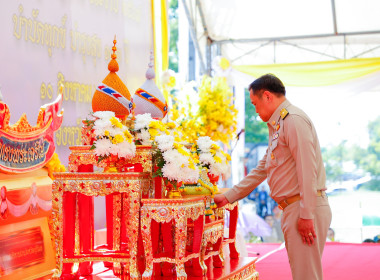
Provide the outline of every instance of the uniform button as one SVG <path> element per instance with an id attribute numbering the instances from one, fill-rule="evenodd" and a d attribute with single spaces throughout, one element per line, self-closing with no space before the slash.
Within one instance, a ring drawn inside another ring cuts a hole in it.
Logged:
<path id="1" fill-rule="evenodd" d="M 275 157 L 273 153 L 271 153 L 271 159 L 274 160 L 275 158 Z"/>
<path id="2" fill-rule="evenodd" d="M 274 124 L 276 123 L 274 119 L 272 122 L 272 125 L 276 125 Z"/>

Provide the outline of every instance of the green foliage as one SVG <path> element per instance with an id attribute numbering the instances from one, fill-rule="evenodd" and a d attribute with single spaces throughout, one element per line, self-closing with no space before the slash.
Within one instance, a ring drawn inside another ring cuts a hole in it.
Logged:
<path id="1" fill-rule="evenodd" d="M 248 233 L 245 237 L 245 241 L 248 243 L 262 243 L 262 239 L 258 236 L 254 235 L 252 232 L 248 232 Z"/>
<path id="2" fill-rule="evenodd" d="M 251 103 L 248 90 L 245 91 L 245 143 L 268 143 L 268 129 L 266 123 L 261 120 L 256 112 L 254 107 Z"/>
<path id="3" fill-rule="evenodd" d="M 368 148 L 364 149 L 359 147 L 355 147 L 354 154 L 354 161 L 357 166 L 370 173 L 375 178 L 380 176 L 380 115 L 378 118 L 368 124 L 369 141 L 370 140 Z"/>
<path id="4" fill-rule="evenodd" d="M 374 179 L 362 184 L 360 187 L 360 190 L 377 191 L 380 191 L 380 180 L 378 179 Z"/>
<path id="5" fill-rule="evenodd" d="M 163 177 L 163 174 L 162 169 L 165 164 L 165 159 L 164 161 L 163 155 L 160 149 L 159 149 L 155 146 L 152 147 L 153 153 L 153 157 L 154 163 L 157 168 L 153 173 L 153 177 Z"/>
<path id="6" fill-rule="evenodd" d="M 322 153 L 326 169 L 327 180 L 331 182 L 341 181 L 344 174 L 343 165 L 344 162 L 351 161 L 355 164 L 358 170 L 363 170 L 363 172 L 368 172 L 375 180 L 365 183 L 362 188 L 369 190 L 380 190 L 380 123 L 380 116 L 378 118 L 368 124 L 369 141 L 369 146 L 365 148 L 360 147 L 357 145 L 350 147 L 346 147 L 346 141 L 343 141 L 337 146 L 326 148 L 322 148 Z"/>
<path id="7" fill-rule="evenodd" d="M 334 146 L 329 148 L 321 148 L 322 156 L 324 160 L 326 172 L 327 181 L 332 182 L 341 181 L 344 174 L 343 165 L 344 161 L 351 161 L 352 157 L 350 151 L 346 146 L 346 141 L 342 141 L 338 146 Z"/>
<path id="8" fill-rule="evenodd" d="M 178 72 L 178 50 L 177 46 L 178 38 L 178 0 L 170 0 L 168 12 L 169 22 L 170 37 L 169 38 L 169 69 L 171 69 L 176 72 Z"/>

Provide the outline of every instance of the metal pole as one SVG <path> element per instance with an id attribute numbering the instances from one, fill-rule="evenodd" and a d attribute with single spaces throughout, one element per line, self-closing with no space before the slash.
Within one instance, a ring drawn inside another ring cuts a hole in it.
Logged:
<path id="1" fill-rule="evenodd" d="M 189 10 L 187 5 L 186 0 L 182 0 L 184 8 L 189 24 L 190 31 L 190 35 L 194 44 L 194 46 L 199 57 L 200 63 L 200 65 L 202 73 L 206 73 L 206 69 L 204 61 L 199 45 L 199 43 L 196 36 L 196 32 L 194 26 L 194 24 L 191 18 Z"/>

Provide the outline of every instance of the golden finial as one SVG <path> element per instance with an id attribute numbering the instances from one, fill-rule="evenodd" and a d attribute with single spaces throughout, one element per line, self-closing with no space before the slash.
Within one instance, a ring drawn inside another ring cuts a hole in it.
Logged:
<path id="1" fill-rule="evenodd" d="M 119 69 L 118 62 L 117 64 L 116 57 L 117 59 L 116 50 L 117 50 L 116 45 L 117 41 L 116 40 L 116 34 L 113 41 L 113 45 L 114 44 L 112 48 L 113 53 L 111 54 L 111 58 L 112 58 L 108 65 L 108 68 L 110 72 L 117 72 Z"/>
<path id="2" fill-rule="evenodd" d="M 112 53 L 111 57 L 112 59 L 116 59 L 117 58 L 116 53 L 117 48 L 116 47 L 117 40 L 116 39 L 116 34 L 113 41 L 114 46 L 112 48 L 113 53 Z"/>

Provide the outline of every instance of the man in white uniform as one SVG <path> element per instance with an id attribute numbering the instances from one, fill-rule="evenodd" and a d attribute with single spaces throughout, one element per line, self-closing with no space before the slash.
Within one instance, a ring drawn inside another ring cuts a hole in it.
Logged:
<path id="1" fill-rule="evenodd" d="M 314 126 L 308 116 L 301 110 L 290 103 L 285 96 L 286 91 L 282 81 L 272 74 L 267 74 L 254 81 L 249 87 L 251 101 L 261 119 L 268 124 L 269 140 L 267 152 L 255 168 L 239 183 L 226 193 L 217 195 L 213 198 L 219 208 L 227 204 L 243 198 L 253 191 L 261 182 L 267 179 L 270 189 L 270 195 L 278 204 L 283 211 L 281 226 L 283 232 L 292 274 L 294 280 L 318 280 L 323 279 L 321 259 L 326 240 L 327 232 L 331 222 L 331 211 L 325 191 L 325 185 L 326 177 L 318 139 Z"/>

